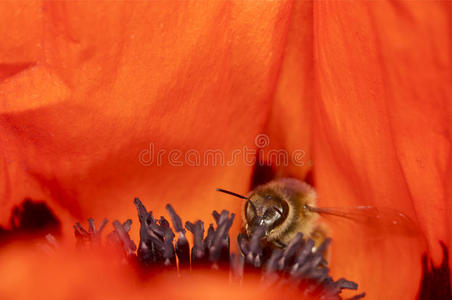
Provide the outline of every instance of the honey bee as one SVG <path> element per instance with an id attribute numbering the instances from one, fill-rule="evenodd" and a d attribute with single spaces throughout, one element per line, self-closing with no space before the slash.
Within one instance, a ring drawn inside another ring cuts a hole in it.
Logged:
<path id="1" fill-rule="evenodd" d="M 315 253 L 321 249 L 322 260 L 320 266 L 328 269 L 346 271 L 348 275 L 359 274 L 359 282 L 362 287 L 370 286 L 378 282 L 389 291 L 401 289 L 399 281 L 395 280 L 387 280 L 389 273 L 411 275 L 410 271 L 406 266 L 419 264 L 419 254 L 428 251 L 428 243 L 421 229 L 406 215 L 395 209 L 370 206 L 332 207 L 317 207 L 317 194 L 312 186 L 296 179 L 283 178 L 271 181 L 257 187 L 245 196 L 221 189 L 217 190 L 242 199 L 242 231 L 237 238 L 240 251 L 247 262 L 258 266 L 262 257 L 272 257 L 274 253 L 290 251 L 293 241 L 297 241 L 298 233 L 302 233 L 307 245 L 312 245 L 307 239 L 312 239 L 315 243 L 310 252 Z M 252 243 L 261 247 L 262 253 L 250 251 Z M 409 281 L 402 289 L 409 290 L 413 283 Z M 332 247 L 327 246 L 331 237 Z"/>
<path id="2" fill-rule="evenodd" d="M 328 229 L 322 222 L 318 222 L 319 215 L 329 215 L 343 218 L 363 224 L 381 234 L 387 232 L 411 235 L 416 234 L 417 228 L 413 221 L 405 215 L 395 210 L 378 208 L 371 206 L 359 206 L 347 208 L 321 208 L 316 206 L 317 195 L 313 187 L 305 182 L 291 178 L 280 178 L 257 187 L 246 196 L 222 189 L 216 190 L 245 200 L 242 206 L 242 233 L 249 237 L 259 228 L 263 226 L 265 230 L 263 240 L 275 247 L 284 248 L 300 231 L 305 239 L 313 239 L 317 247 L 327 238 Z"/>

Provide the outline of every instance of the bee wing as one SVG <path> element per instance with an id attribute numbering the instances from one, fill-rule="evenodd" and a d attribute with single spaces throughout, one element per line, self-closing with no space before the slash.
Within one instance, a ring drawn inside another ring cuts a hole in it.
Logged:
<path id="1" fill-rule="evenodd" d="M 356 223 L 360 227 L 362 231 L 370 233 L 372 237 L 377 238 L 390 235 L 397 235 L 417 237 L 421 234 L 420 230 L 416 223 L 409 217 L 405 214 L 394 209 L 369 206 L 358 206 L 354 207 L 343 207 L 339 208 L 331 207 L 317 207 L 312 209 L 321 215 L 328 223 L 332 223 L 336 226 L 341 226 L 341 223 L 348 222 Z"/>
<path id="2" fill-rule="evenodd" d="M 375 286 L 384 288 L 380 295 L 368 295 L 374 299 L 383 299 L 397 298 L 394 291 L 411 291 L 412 287 L 418 285 L 421 269 L 421 254 L 428 250 L 425 236 L 415 222 L 409 216 L 394 209 L 369 206 L 356 206 L 339 208 L 329 207 L 315 208 L 311 210 L 320 214 L 319 226 L 324 225 L 327 235 L 332 238 L 332 242 L 328 259 L 333 274 L 339 272 L 343 276 L 351 278 L 359 282 L 360 286 L 360 292 L 369 292 Z M 415 295 L 411 295 L 406 298 L 413 299 Z M 406 280 L 398 280 L 402 277 Z"/>

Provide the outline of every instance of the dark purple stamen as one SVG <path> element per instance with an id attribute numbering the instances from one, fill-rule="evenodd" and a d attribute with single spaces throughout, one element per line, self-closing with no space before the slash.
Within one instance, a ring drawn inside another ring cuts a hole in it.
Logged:
<path id="1" fill-rule="evenodd" d="M 74 233 L 77 240 L 77 244 L 80 246 L 83 246 L 87 244 L 100 244 L 100 239 L 102 231 L 107 223 L 108 222 L 105 218 L 97 231 L 95 227 L 94 221 L 91 217 L 88 221 L 89 222 L 89 226 L 88 231 L 84 229 L 80 222 L 77 222 L 74 226 Z"/>
<path id="2" fill-rule="evenodd" d="M 131 220 L 127 220 L 124 224 L 122 224 L 118 221 L 114 220 L 113 225 L 115 229 L 116 236 L 119 238 L 125 251 L 127 256 L 134 256 L 137 248 L 135 244 L 130 238 L 128 232 L 130 228 L 131 222 L 132 224 Z"/>
<path id="3" fill-rule="evenodd" d="M 194 243 L 191 249 L 191 260 L 190 256 L 190 246 L 185 235 L 186 231 L 182 226 L 182 221 L 171 205 L 166 205 L 174 231 L 172 230 L 168 221 L 163 217 L 157 220 L 153 218 L 151 211 L 147 211 L 145 207 L 139 199 L 135 198 L 134 203 L 137 208 L 138 215 L 140 222 L 140 239 L 138 250 L 128 233 L 131 227 L 132 221 L 128 220 L 122 224 L 117 221 L 112 222 L 115 230 L 106 237 L 110 245 L 118 245 L 126 255 L 130 262 L 135 262 L 146 270 L 156 270 L 161 267 L 179 268 L 179 271 L 208 266 L 214 269 L 231 270 L 233 280 L 239 280 L 249 272 L 262 272 L 262 286 L 268 288 L 282 288 L 286 286 L 294 286 L 302 290 L 304 295 L 329 299 L 341 299 L 339 295 L 343 289 L 357 290 L 358 284 L 342 278 L 335 282 L 330 276 L 328 267 L 324 257 L 331 240 L 327 238 L 316 250 L 313 239 L 304 239 L 302 234 L 298 233 L 289 243 L 281 248 L 274 248 L 262 238 L 265 236 L 265 228 L 263 224 L 256 223 L 250 236 L 244 233 L 239 234 L 237 239 L 241 254 L 230 254 L 230 241 L 229 232 L 235 216 L 224 209 L 220 214 L 216 210 L 212 213 L 216 226 L 211 223 L 204 238 L 204 223 L 198 219 L 194 223 L 187 221 L 185 227 L 193 236 Z M 78 221 L 74 227 L 77 240 L 84 243 L 100 244 L 100 234 L 107 221 L 104 220 L 97 231 L 94 222 L 91 218 L 87 231 Z M 364 297 L 364 293 L 355 296 L 350 299 L 355 300 Z M 175 242 L 176 233 L 179 234 Z"/>
<path id="4" fill-rule="evenodd" d="M 204 231 L 204 226 L 202 221 L 198 220 L 194 224 L 190 222 L 187 221 L 185 225 L 186 229 L 192 233 L 194 238 L 194 243 L 191 254 L 191 257 L 192 267 L 194 263 L 198 263 L 205 262 L 206 260 L 205 253 L 205 249 L 203 241 Z"/>

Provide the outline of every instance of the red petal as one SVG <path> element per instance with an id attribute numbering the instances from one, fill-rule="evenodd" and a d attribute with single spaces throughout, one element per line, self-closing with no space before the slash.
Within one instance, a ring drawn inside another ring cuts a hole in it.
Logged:
<path id="1" fill-rule="evenodd" d="M 436 263 L 442 260 L 439 239 L 450 245 L 450 233 L 451 121 L 451 61 L 450 2 L 426 2 L 410 1 L 395 3 L 383 1 L 353 3 L 338 1 L 331 2 L 315 1 L 314 6 L 314 28 L 316 75 L 319 93 L 315 106 L 314 134 L 316 179 L 321 204 L 328 206 L 361 205 L 365 204 L 394 208 L 411 216 L 418 224 L 427 238 L 429 250 Z M 359 260 L 359 268 L 351 272 L 364 272 L 358 280 L 366 291 L 374 297 L 379 298 L 372 287 L 379 279 L 388 283 L 379 287 L 382 293 L 389 293 L 395 298 L 413 299 L 418 285 L 421 244 L 400 241 L 395 245 L 386 245 L 385 256 L 369 252 L 367 260 Z M 339 253 L 343 259 L 355 257 L 354 246 Z"/>
<path id="2" fill-rule="evenodd" d="M 128 3 L 44 2 L 38 18 L 35 7 L 24 7 L 20 15 L 23 31 L 16 29 L 18 37 L 27 37 L 38 26 L 43 28 L 30 44 L 38 43 L 41 50 L 30 68 L 5 79 L 0 84 L 2 141 L 5 160 L 2 177 L 11 179 L 5 189 L 11 193 L 2 198 L 3 221 L 7 218 L 9 207 L 28 196 L 34 199 L 51 199 L 60 216 L 64 211 L 81 220 L 91 216 L 125 219 L 136 214 L 132 203 L 133 197 L 138 196 L 158 214 L 164 213 L 164 205 L 170 201 L 185 219 L 208 218 L 213 209 L 227 208 L 238 209 L 239 203 L 215 192 L 218 185 L 244 193 L 248 186 L 252 165 L 244 163 L 242 159 L 231 161 L 234 149 L 254 148 L 254 137 L 264 126 L 271 103 L 289 21 L 290 3 L 250 2 L 201 2 L 173 3 L 152 1 Z M 221 150 L 230 166 L 215 166 L 202 156 L 207 149 Z M 192 150 L 198 151 L 201 166 L 192 166 L 183 157 Z M 176 161 L 185 165 L 180 167 L 168 162 L 170 151 L 181 151 Z M 152 144 L 156 155 L 152 166 L 147 155 Z M 157 151 L 165 151 L 161 164 L 157 160 Z M 18 38 L 19 46 L 28 47 Z M 143 162 L 139 162 L 140 154 L 145 156 Z"/>

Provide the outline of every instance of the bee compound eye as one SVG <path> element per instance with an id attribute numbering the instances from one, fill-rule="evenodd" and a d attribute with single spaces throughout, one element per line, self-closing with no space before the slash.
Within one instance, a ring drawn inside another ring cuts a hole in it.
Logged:
<path id="1" fill-rule="evenodd" d="M 287 202 L 286 201 L 282 201 L 281 200 L 280 205 L 276 205 L 272 207 L 274 212 L 275 212 L 275 218 L 273 226 L 276 227 L 277 227 L 284 223 L 286 220 L 289 214 L 289 206 Z"/>
<path id="2" fill-rule="evenodd" d="M 249 201 L 245 203 L 245 211 L 244 209 L 245 218 L 246 218 L 248 222 L 252 220 L 253 219 L 255 215 L 255 211 Z"/>

